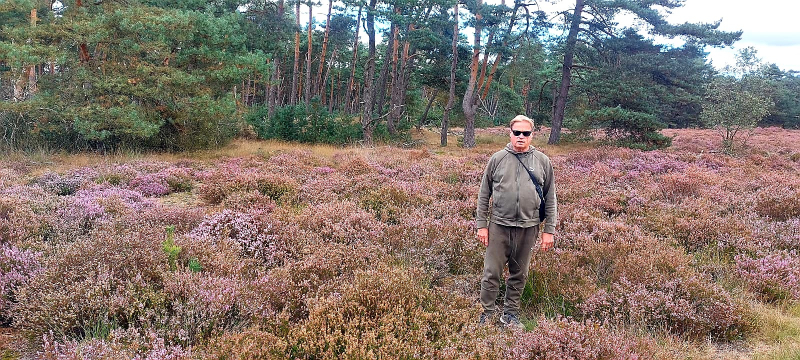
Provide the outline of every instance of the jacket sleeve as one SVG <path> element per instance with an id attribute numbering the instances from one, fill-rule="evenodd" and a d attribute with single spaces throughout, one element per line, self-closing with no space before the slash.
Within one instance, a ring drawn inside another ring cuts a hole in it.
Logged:
<path id="1" fill-rule="evenodd" d="M 545 201 L 545 215 L 546 217 L 543 231 L 546 233 L 550 233 L 555 234 L 556 227 L 558 216 L 557 206 L 556 185 L 552 163 L 548 160 L 544 168 L 545 174 L 545 182 L 543 185 L 543 189 Z"/>
<path id="2" fill-rule="evenodd" d="M 495 159 L 493 156 L 489 161 L 484 171 L 480 186 L 478 197 L 476 219 L 476 227 L 479 229 L 488 227 L 489 205 L 489 201 L 491 197 L 493 189 L 492 178 L 493 176 Z"/>

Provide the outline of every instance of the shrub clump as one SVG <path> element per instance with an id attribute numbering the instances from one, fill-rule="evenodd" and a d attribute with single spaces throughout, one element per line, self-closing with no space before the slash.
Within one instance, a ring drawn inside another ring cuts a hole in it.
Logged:
<path id="1" fill-rule="evenodd" d="M 752 258 L 748 256 L 742 255 L 736 257 L 736 272 L 744 281 L 748 288 L 762 296 L 765 301 L 792 300 L 800 300 L 800 255 L 795 251 L 777 251 L 758 258 Z"/>
<path id="2" fill-rule="evenodd" d="M 536 360 L 559 359 L 605 360 L 645 358 L 651 352 L 648 348 L 652 345 L 635 341 L 621 333 L 611 331 L 599 324 L 588 321 L 579 322 L 569 318 L 558 318 L 551 320 L 540 318 L 537 326 L 533 331 L 516 334 L 520 337 L 509 350 L 506 355 L 506 359 L 525 359 Z"/>
<path id="3" fill-rule="evenodd" d="M 452 342 L 458 340 L 460 331 L 466 322 L 474 320 L 474 314 L 465 303 L 466 299 L 448 298 L 440 292 L 425 285 L 425 277 L 418 272 L 394 268 L 378 268 L 356 272 L 354 281 L 341 284 L 335 291 L 326 296 L 317 298 L 310 304 L 308 320 L 293 335 L 296 352 L 291 356 L 305 358 L 335 358 L 354 359 L 377 358 L 433 358 L 437 352 Z"/>

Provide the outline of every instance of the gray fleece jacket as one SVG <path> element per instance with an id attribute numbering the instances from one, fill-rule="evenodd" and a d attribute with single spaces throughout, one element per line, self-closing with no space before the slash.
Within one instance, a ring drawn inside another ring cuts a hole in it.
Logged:
<path id="1" fill-rule="evenodd" d="M 520 227 L 530 227 L 540 224 L 539 213 L 539 207 L 541 202 L 534 185 L 525 169 L 514 156 L 518 154 L 520 159 L 534 174 L 542 185 L 545 201 L 545 214 L 544 233 L 554 233 L 557 220 L 557 202 L 553 168 L 549 158 L 544 154 L 531 147 L 525 152 L 517 153 L 513 148 L 510 143 L 505 148 L 492 155 L 484 172 L 478 197 L 476 224 L 478 229 L 488 227 L 488 221 L 501 225 Z M 491 212 L 490 217 L 490 198 L 492 199 Z"/>

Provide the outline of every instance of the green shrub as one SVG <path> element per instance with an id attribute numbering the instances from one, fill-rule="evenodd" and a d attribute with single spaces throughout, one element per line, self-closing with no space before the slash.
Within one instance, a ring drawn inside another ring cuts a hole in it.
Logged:
<path id="1" fill-rule="evenodd" d="M 286 106 L 276 109 L 272 117 L 268 118 L 268 109 L 264 107 L 258 107 L 245 116 L 247 124 L 252 125 L 259 138 L 266 139 L 274 139 L 307 143 L 324 143 L 342 145 L 355 142 L 362 137 L 360 123 L 348 117 L 339 117 L 334 114 L 329 113 L 315 104 L 307 111 L 304 105 Z"/>
<path id="2" fill-rule="evenodd" d="M 650 114 L 624 109 L 618 106 L 613 108 L 608 107 L 593 111 L 588 111 L 584 113 L 585 118 L 582 125 L 583 129 L 603 128 L 609 140 L 615 142 L 619 145 L 635 149 L 650 150 L 669 147 L 673 140 L 657 132 L 666 126 L 657 120 L 656 116 Z"/>

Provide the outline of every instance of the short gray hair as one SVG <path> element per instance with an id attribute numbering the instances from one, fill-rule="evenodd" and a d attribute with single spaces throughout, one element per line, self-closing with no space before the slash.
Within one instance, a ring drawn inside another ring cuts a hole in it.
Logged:
<path id="1" fill-rule="evenodd" d="M 522 122 L 528 122 L 531 126 L 532 130 L 535 126 L 534 121 L 526 116 L 524 115 L 518 115 L 512 119 L 509 124 L 509 128 L 512 128 L 515 123 Z"/>

